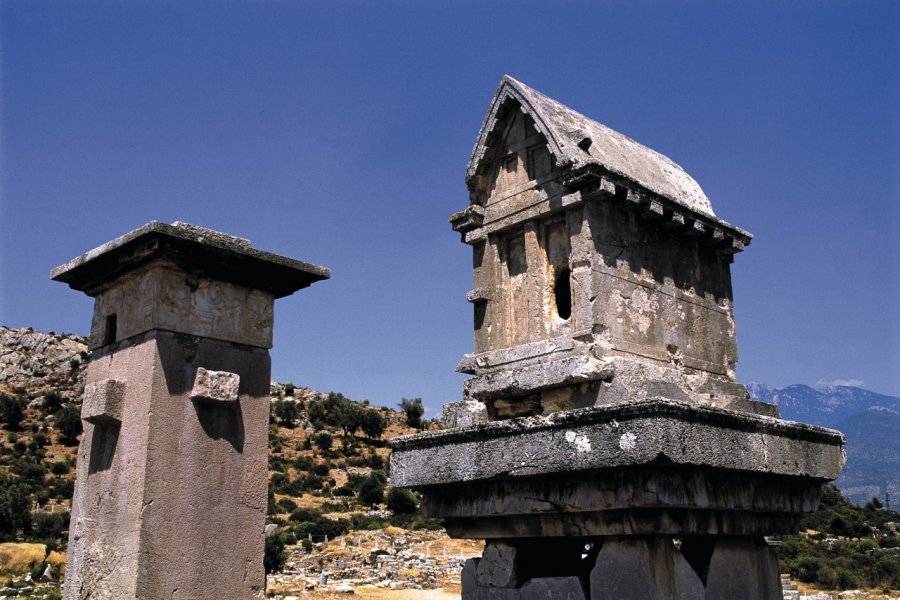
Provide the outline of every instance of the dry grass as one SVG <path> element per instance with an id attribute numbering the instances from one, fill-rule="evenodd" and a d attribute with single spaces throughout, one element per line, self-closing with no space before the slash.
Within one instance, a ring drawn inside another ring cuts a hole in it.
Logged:
<path id="1" fill-rule="evenodd" d="M 0 546 L 0 576 L 22 575 L 29 572 L 42 562 L 47 554 L 45 545 L 32 543 L 2 543 Z"/>
<path id="2" fill-rule="evenodd" d="M 321 591 L 313 591 L 302 594 L 303 600 L 334 600 L 352 598 L 363 600 L 458 600 L 462 594 L 459 586 L 434 590 L 394 590 L 362 586 L 355 589 L 354 595 L 344 593 Z"/>

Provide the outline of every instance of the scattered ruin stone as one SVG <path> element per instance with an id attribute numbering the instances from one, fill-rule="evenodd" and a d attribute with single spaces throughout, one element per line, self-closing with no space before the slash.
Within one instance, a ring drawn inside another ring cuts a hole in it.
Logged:
<path id="1" fill-rule="evenodd" d="M 563 598 L 776 600 L 782 593 L 776 557 L 763 536 L 794 531 L 802 514 L 817 508 L 822 483 L 836 478 L 843 463 L 843 436 L 836 431 L 780 420 L 775 405 L 754 401 L 734 378 L 737 353 L 730 269 L 734 256 L 751 242 L 751 234 L 718 218 L 698 184 L 671 160 L 506 76 L 489 108 L 466 171 L 471 204 L 449 220 L 473 251 L 474 287 L 466 296 L 475 308 L 475 352 L 462 358 L 457 369 L 473 376 L 464 383 L 464 399 L 444 411 L 451 429 L 396 439 L 391 459 L 391 484 L 421 491 L 426 515 L 443 518 L 451 537 L 490 540 L 481 559 L 468 562 L 463 572 L 463 599 Z"/>
<path id="2" fill-rule="evenodd" d="M 443 531 L 416 530 L 408 531 L 393 527 L 383 529 L 352 531 L 339 539 L 316 544 L 312 552 L 308 552 L 300 545 L 288 547 L 289 557 L 282 572 L 268 575 L 268 591 L 278 599 L 300 590 L 319 590 L 320 573 L 326 570 L 329 574 L 326 591 L 333 592 L 340 588 L 433 589 L 458 585 L 460 570 L 466 560 L 481 553 L 484 544 L 467 541 L 449 539 Z"/>
<path id="3" fill-rule="evenodd" d="M 485 405 L 478 401 L 465 400 L 457 402 L 444 404 L 440 420 L 442 425 L 447 428 L 466 427 L 483 423 L 488 422 L 489 418 Z"/>
<path id="4" fill-rule="evenodd" d="M 187 224 L 151 222 L 52 271 L 52 278 L 95 298 L 83 411 L 84 431 L 79 448 L 64 596 L 67 600 L 94 598 L 262 598 L 264 594 L 263 549 L 267 488 L 267 431 L 270 383 L 270 358 L 274 301 L 329 276 L 329 270 L 257 250 L 248 241 Z"/>

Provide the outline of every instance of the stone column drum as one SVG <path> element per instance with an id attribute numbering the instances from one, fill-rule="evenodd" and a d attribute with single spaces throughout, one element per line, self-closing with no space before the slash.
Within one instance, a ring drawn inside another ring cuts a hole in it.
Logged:
<path id="1" fill-rule="evenodd" d="M 733 258 L 751 242 L 751 234 L 718 218 L 697 182 L 670 159 L 506 76 L 490 104 L 467 169 L 470 205 L 449 219 L 472 250 L 474 287 L 466 296 L 474 306 L 475 352 L 464 356 L 456 370 L 473 375 L 464 384 L 464 400 L 444 406 L 449 429 L 395 440 L 391 461 L 391 484 L 420 491 L 426 515 L 443 518 L 450 536 L 487 540 L 482 558 L 468 561 L 462 573 L 463 599 L 544 600 L 781 600 L 777 557 L 764 536 L 793 532 L 801 515 L 816 508 L 823 482 L 836 478 L 843 463 L 843 436 L 835 431 L 780 420 L 776 406 L 754 401 L 734 378 L 737 352 L 730 269 Z"/>
<path id="2" fill-rule="evenodd" d="M 327 269 L 254 249 L 248 241 L 189 224 L 152 222 L 52 270 L 51 277 L 95 298 L 82 416 L 84 432 L 79 448 L 69 541 L 64 599 L 264 598 L 263 531 L 267 500 L 267 433 L 274 301 L 331 275 Z"/>

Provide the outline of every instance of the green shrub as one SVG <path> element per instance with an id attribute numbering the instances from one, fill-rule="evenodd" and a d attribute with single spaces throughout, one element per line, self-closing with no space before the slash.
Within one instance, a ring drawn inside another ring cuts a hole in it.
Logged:
<path id="1" fill-rule="evenodd" d="M 14 540 L 17 533 L 21 531 L 27 534 L 31 529 L 31 500 L 28 485 L 13 483 L 0 473 L 0 541 Z"/>
<path id="2" fill-rule="evenodd" d="M 277 503 L 277 507 L 279 508 L 279 512 L 290 513 L 297 509 L 297 504 L 293 499 L 289 498 L 281 498 Z"/>
<path id="3" fill-rule="evenodd" d="M 51 391 L 44 396 L 43 411 L 47 414 L 54 414 L 64 405 L 64 400 L 56 391 Z"/>
<path id="4" fill-rule="evenodd" d="M 311 535 L 315 538 L 326 536 L 331 540 L 346 533 L 349 529 L 349 522 L 344 519 L 333 520 L 324 517 L 320 517 L 314 521 L 305 521 L 300 523 L 292 529 L 298 540 L 299 539 L 307 538 Z"/>
<path id="5" fill-rule="evenodd" d="M 370 506 L 374 506 L 384 501 L 384 482 L 375 476 L 373 471 L 373 474 L 366 478 L 361 485 L 358 491 L 358 499 L 360 503 Z"/>
<path id="6" fill-rule="evenodd" d="M 295 459 L 294 466 L 298 471 L 305 471 L 307 472 L 312 471 L 316 464 L 312 457 L 306 456 L 299 456 Z"/>
<path id="7" fill-rule="evenodd" d="M 74 404 L 67 404 L 57 412 L 54 418 L 55 427 L 60 432 L 60 442 L 66 445 L 77 445 L 78 441 L 78 437 L 82 432 L 82 425 L 80 411 Z"/>
<path id="8" fill-rule="evenodd" d="M 390 521 L 374 515 L 369 515 L 355 514 L 351 516 L 350 527 L 353 530 L 371 530 L 382 529 L 390 525 Z"/>
<path id="9" fill-rule="evenodd" d="M 333 495 L 343 497 L 352 497 L 356 495 L 356 490 L 348 484 L 345 484 L 333 490 Z"/>
<path id="10" fill-rule="evenodd" d="M 51 540 L 60 540 L 64 539 L 64 533 L 68 528 L 70 519 L 68 512 L 61 511 L 52 513 L 44 512 L 36 512 L 32 513 L 32 534 L 36 539 Z"/>
<path id="11" fill-rule="evenodd" d="M 802 535 L 786 536 L 778 552 L 781 563 L 785 570 L 801 581 L 829 589 L 846 589 L 862 587 L 882 587 L 886 589 L 900 586 L 900 554 L 884 550 L 896 546 L 897 536 L 889 533 L 872 538 L 873 528 L 882 529 L 887 521 L 900 520 L 900 513 L 879 508 L 875 502 L 871 502 L 864 508 L 855 507 L 843 498 L 833 485 L 823 487 L 823 495 L 819 510 L 805 517 L 802 522 L 803 529 L 812 529 L 818 532 L 813 538 Z"/>
<path id="12" fill-rule="evenodd" d="M 67 461 L 60 461 L 51 463 L 50 468 L 51 473 L 55 475 L 63 475 L 67 474 L 71 471 L 71 467 Z"/>
<path id="13" fill-rule="evenodd" d="M 414 514 L 418 510 L 419 502 L 418 498 L 413 493 L 408 490 L 397 488 L 391 488 L 387 496 L 386 503 L 386 508 L 395 514 L 402 515 Z"/>
<path id="14" fill-rule="evenodd" d="M 330 450 L 333 442 L 333 437 L 329 433 L 325 432 L 321 432 L 313 436 L 313 443 L 323 451 L 327 451 Z"/>
<path id="15" fill-rule="evenodd" d="M 21 424 L 25 415 L 25 404 L 23 400 L 4 394 L 0 394 L 0 421 L 6 425 L 7 429 L 14 430 L 21 430 Z"/>
<path id="16" fill-rule="evenodd" d="M 67 500 L 72 498 L 74 493 L 74 480 L 66 479 L 56 477 L 50 480 L 49 485 L 47 489 L 48 495 L 59 500 Z"/>
<path id="17" fill-rule="evenodd" d="M 322 513 L 318 510 L 310 508 L 296 508 L 290 515 L 290 520 L 299 523 L 311 521 L 315 521 L 322 518 Z"/>
<path id="18" fill-rule="evenodd" d="M 287 470 L 287 461 L 283 457 L 270 454 L 268 460 L 269 466 L 269 470 L 275 471 L 283 473 Z"/>
<path id="19" fill-rule="evenodd" d="M 282 425 L 289 428 L 293 428 L 296 424 L 295 422 L 299 415 L 297 403 L 292 400 L 276 400 L 273 404 L 274 413 Z"/>
<path id="20" fill-rule="evenodd" d="M 383 469 L 386 465 L 384 459 L 379 455 L 373 451 L 372 451 L 366 460 L 366 466 L 376 470 Z"/>
<path id="21" fill-rule="evenodd" d="M 382 435 L 387 425 L 387 420 L 379 410 L 375 409 L 366 409 L 362 411 L 360 425 L 363 432 L 368 438 L 377 438 Z"/>
<path id="22" fill-rule="evenodd" d="M 278 532 L 265 537 L 264 552 L 264 570 L 266 574 L 280 572 L 283 568 L 288 556 L 286 551 L 284 538 Z"/>
<path id="23" fill-rule="evenodd" d="M 422 426 L 422 417 L 424 414 L 424 406 L 421 398 L 416 398 L 412 399 L 402 398 L 398 406 L 399 406 L 406 416 L 406 420 L 408 425 L 417 429 Z"/>
<path id="24" fill-rule="evenodd" d="M 24 481 L 28 481 L 37 484 L 42 484 L 46 475 L 47 471 L 46 467 L 42 464 L 23 457 L 12 462 L 10 471 L 18 476 Z"/>

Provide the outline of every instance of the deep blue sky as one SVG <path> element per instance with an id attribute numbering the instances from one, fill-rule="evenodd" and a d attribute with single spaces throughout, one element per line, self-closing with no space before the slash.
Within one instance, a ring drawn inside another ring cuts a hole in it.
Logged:
<path id="1" fill-rule="evenodd" d="M 719 216 L 756 234 L 733 268 L 741 380 L 778 384 L 849 380 L 877 391 L 900 396 L 900 242 L 900 2 L 872 2 L 475 2 L 60 2 L 4 0 L 0 5 L 2 65 L 0 324 L 87 333 L 91 300 L 47 279 L 50 268 L 150 220 L 183 220 L 249 238 L 258 247 L 333 268 L 333 278 L 276 303 L 275 378 L 385 404 L 421 395 L 432 413 L 444 402 L 460 399 L 462 377 L 452 372 L 459 357 L 471 350 L 470 253 L 447 224 L 448 215 L 467 206 L 464 168 L 489 101 L 504 72 L 671 157 L 700 182 Z"/>

